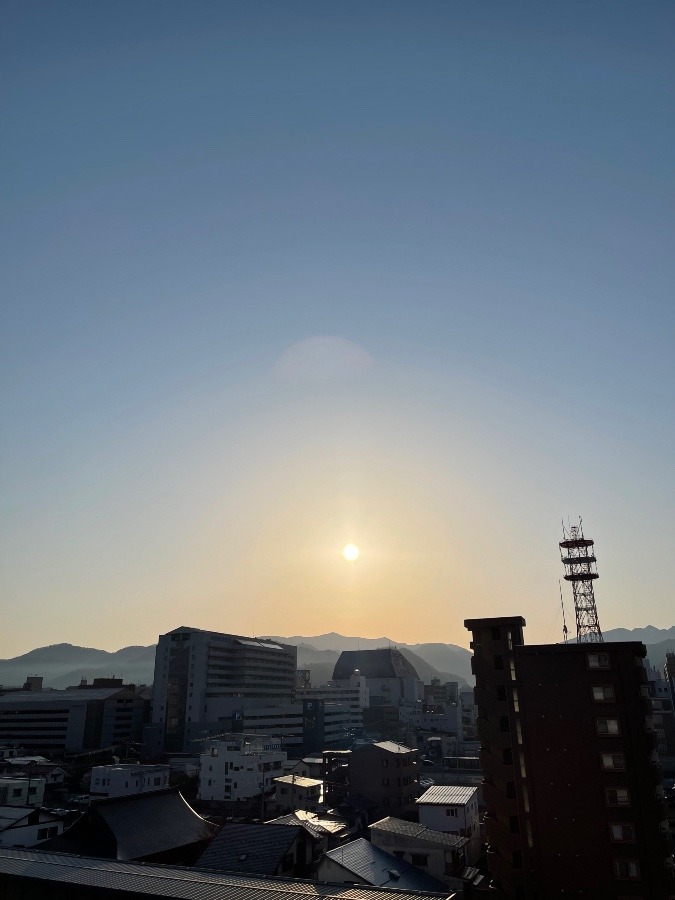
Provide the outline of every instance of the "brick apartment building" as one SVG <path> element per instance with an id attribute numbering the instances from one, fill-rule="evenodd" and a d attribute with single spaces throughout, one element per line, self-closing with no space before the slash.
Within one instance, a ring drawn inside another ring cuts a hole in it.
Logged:
<path id="1" fill-rule="evenodd" d="M 670 841 L 643 660 L 647 651 L 642 643 L 630 642 L 523 646 L 523 619 L 519 617 L 465 620 L 465 626 L 472 632 L 473 666 L 486 807 L 485 826 L 488 843 L 488 864 L 495 887 L 506 897 L 533 900 L 573 896 L 662 900 L 675 896 Z"/>

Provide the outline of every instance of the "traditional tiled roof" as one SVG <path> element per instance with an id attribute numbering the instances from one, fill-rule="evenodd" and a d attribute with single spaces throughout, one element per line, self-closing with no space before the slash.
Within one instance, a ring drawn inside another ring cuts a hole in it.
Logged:
<path id="1" fill-rule="evenodd" d="M 387 817 L 370 825 L 371 831 L 375 829 L 383 832 L 405 836 L 426 843 L 454 849 L 462 849 L 468 842 L 467 838 L 431 829 L 418 823 L 407 821 L 393 817 Z"/>
<path id="2" fill-rule="evenodd" d="M 300 826 L 293 828 L 280 824 L 243 824 L 231 823 L 225 825 L 197 861 L 195 867 L 225 872 L 267 876 L 275 875 L 280 868 L 283 858 L 290 850 L 301 830 Z"/>

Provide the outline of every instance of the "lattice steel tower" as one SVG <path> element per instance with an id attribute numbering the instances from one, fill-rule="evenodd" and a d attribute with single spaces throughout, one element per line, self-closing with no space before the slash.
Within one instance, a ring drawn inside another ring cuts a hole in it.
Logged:
<path id="1" fill-rule="evenodd" d="M 594 541 L 583 536 L 582 520 L 579 518 L 579 525 L 567 528 L 563 525 L 563 540 L 559 543 L 561 558 L 565 568 L 564 578 L 572 583 L 576 620 L 577 642 L 604 642 L 598 618 L 592 582 L 599 577 L 596 568 L 596 558 L 594 554 Z"/>

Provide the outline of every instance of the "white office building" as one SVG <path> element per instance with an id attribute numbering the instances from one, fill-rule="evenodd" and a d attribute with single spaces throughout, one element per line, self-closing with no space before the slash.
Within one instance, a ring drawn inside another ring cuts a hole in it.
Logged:
<path id="1" fill-rule="evenodd" d="M 361 729 L 363 725 L 363 709 L 370 705 L 370 696 L 366 677 L 357 672 L 348 679 L 329 682 L 324 686 L 304 688 L 296 693 L 299 699 L 320 699 L 342 704 L 349 710 L 348 727 L 352 730 Z"/>
<path id="2" fill-rule="evenodd" d="M 286 761 L 286 753 L 280 749 L 280 739 L 269 736 L 235 734 L 220 740 L 211 741 L 200 757 L 199 786 L 199 799 L 213 801 L 231 800 L 236 801 L 247 800 L 274 790 L 274 779 L 283 772 L 283 766 Z"/>
<path id="3" fill-rule="evenodd" d="M 90 793 L 91 798 L 120 797 L 153 792 L 169 787 L 170 766 L 164 765 L 117 764 L 92 767 Z"/>

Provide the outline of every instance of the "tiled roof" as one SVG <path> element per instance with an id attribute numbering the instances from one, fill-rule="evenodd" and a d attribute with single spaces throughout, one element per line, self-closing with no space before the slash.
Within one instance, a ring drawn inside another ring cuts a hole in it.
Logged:
<path id="1" fill-rule="evenodd" d="M 437 805 L 456 804 L 465 804 L 477 794 L 477 787 L 472 786 L 468 787 L 464 786 L 448 785 L 434 785 L 426 790 L 416 801 L 419 804 L 433 804 Z"/>
<path id="2" fill-rule="evenodd" d="M 91 854 L 121 860 L 141 859 L 211 839 L 216 828 L 196 813 L 176 790 L 169 790 L 93 802 L 80 819 L 61 835 L 50 840 L 43 845 L 47 850 L 66 853 Z"/>
<path id="3" fill-rule="evenodd" d="M 325 834 L 337 834 L 349 827 L 346 819 L 324 816 L 310 811 L 300 810 L 294 812 L 277 818 L 266 824 L 301 825 L 307 828 L 311 833 L 317 836 Z"/>
<path id="4" fill-rule="evenodd" d="M 458 849 L 462 848 L 468 843 L 468 839 L 432 829 L 418 823 L 403 820 L 393 817 L 387 817 L 369 826 L 374 829 L 388 833 L 402 835 L 432 844 Z"/>
<path id="5" fill-rule="evenodd" d="M 225 872 L 269 876 L 276 873 L 283 859 L 300 833 L 300 826 L 292 828 L 282 824 L 242 824 L 230 823 L 223 827 L 196 863 L 196 867 Z"/>
<path id="6" fill-rule="evenodd" d="M 419 893 L 377 889 L 366 886 L 350 886 L 292 879 L 267 879 L 156 865 L 127 863 L 84 857 L 0 848 L 0 876 L 28 877 L 43 880 L 130 893 L 149 897 L 172 898 L 179 900 L 289 900 L 331 898 L 338 900 L 418 900 Z M 442 892 L 446 898 L 449 893 L 445 888 Z"/>
<path id="7" fill-rule="evenodd" d="M 395 888 L 399 890 L 443 893 L 447 895 L 447 888 L 439 881 L 412 865 L 372 844 L 363 837 L 325 853 L 325 856 L 344 869 L 371 885 L 380 887 Z"/>

